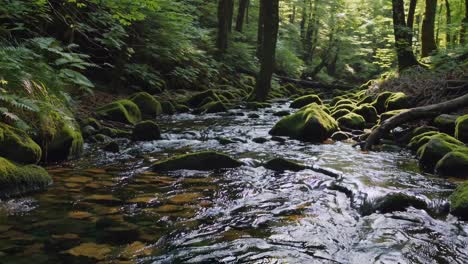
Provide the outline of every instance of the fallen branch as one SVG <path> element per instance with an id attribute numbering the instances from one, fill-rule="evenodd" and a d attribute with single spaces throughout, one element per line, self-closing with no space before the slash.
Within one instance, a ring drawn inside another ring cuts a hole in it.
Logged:
<path id="1" fill-rule="evenodd" d="M 372 149 L 373 145 L 374 145 L 378 142 L 380 138 L 396 127 L 402 124 L 413 120 L 425 118 L 432 118 L 444 113 L 448 113 L 462 108 L 468 106 L 468 93 L 452 100 L 436 104 L 425 106 L 413 108 L 396 115 L 383 122 L 380 126 L 373 130 L 363 145 L 363 150 L 367 151 Z"/>

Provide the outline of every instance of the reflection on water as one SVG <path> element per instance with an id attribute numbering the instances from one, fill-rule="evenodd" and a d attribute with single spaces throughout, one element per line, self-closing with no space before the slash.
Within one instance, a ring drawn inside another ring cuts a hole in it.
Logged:
<path id="1" fill-rule="evenodd" d="M 263 144 L 253 143 L 252 139 L 262 137 L 269 139 L 268 132 L 278 118 L 272 115 L 284 106 L 277 105 L 272 109 L 258 111 L 260 118 L 251 120 L 246 115 L 218 115 L 194 116 L 186 114 L 159 120 L 165 132 L 163 141 L 132 143 L 121 139 L 122 152 L 118 154 L 104 153 L 89 145 L 86 157 L 74 163 L 48 169 L 56 182 L 49 191 L 23 198 L 0 202 L 0 263 L 76 263 L 423 263 L 468 263 L 468 224 L 446 213 L 447 198 L 455 186 L 447 180 L 420 174 L 415 162 L 408 153 L 388 152 L 364 154 L 344 143 L 317 145 L 288 140 L 284 143 L 270 140 Z M 206 149 L 222 151 L 243 160 L 247 165 L 240 168 L 221 172 L 178 171 L 164 174 L 148 172 L 146 168 L 154 161 L 179 153 Z M 343 176 L 337 179 L 312 171 L 275 173 L 257 165 L 273 157 L 284 157 L 310 165 L 315 164 L 341 172 Z M 418 199 L 428 206 L 425 210 L 410 207 L 406 210 L 382 214 L 375 210 L 363 215 L 363 208 L 373 206 L 373 202 L 386 195 L 399 192 Z M 223 145 L 217 140 L 221 137 L 232 139 L 235 143 Z"/>

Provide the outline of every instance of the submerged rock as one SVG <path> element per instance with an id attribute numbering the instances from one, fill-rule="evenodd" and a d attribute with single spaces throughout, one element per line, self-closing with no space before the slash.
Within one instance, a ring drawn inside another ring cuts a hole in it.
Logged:
<path id="1" fill-rule="evenodd" d="M 468 220 L 468 182 L 464 182 L 464 183 L 458 186 L 455 191 L 450 197 L 450 204 L 451 202 L 450 210 L 452 214 L 457 216 L 464 220 Z"/>
<path id="2" fill-rule="evenodd" d="M 276 171 L 281 172 L 289 170 L 289 171 L 293 171 L 297 172 L 298 171 L 305 170 L 307 167 L 298 163 L 281 158 L 275 158 L 265 163 L 264 166 L 265 168 Z"/>
<path id="3" fill-rule="evenodd" d="M 120 100 L 111 103 L 102 107 L 97 109 L 97 113 L 98 117 L 104 119 L 133 125 L 141 121 L 141 112 L 138 106 L 133 102 L 129 100 Z"/>
<path id="4" fill-rule="evenodd" d="M 219 101 L 212 101 L 214 102 L 210 102 L 200 107 L 200 112 L 207 113 L 214 113 L 227 112 L 228 109 L 227 108 L 223 102 Z"/>
<path id="5" fill-rule="evenodd" d="M 243 163 L 228 156 L 224 154 L 210 151 L 203 152 L 199 152 L 176 156 L 165 160 L 154 163 L 151 167 L 151 171 L 168 171 L 185 169 L 190 170 L 199 170 L 204 171 L 222 169 L 231 168 L 235 168 L 243 165 Z"/>
<path id="6" fill-rule="evenodd" d="M 349 113 L 344 116 L 337 119 L 338 125 L 339 123 L 340 128 L 344 128 L 358 130 L 362 130 L 365 128 L 366 122 L 364 118 L 362 116 L 355 113 Z"/>
<path id="7" fill-rule="evenodd" d="M 319 96 L 311 94 L 312 95 L 308 95 L 300 97 L 296 99 L 290 104 L 290 108 L 301 108 L 312 103 L 315 103 L 321 105 L 322 103 L 322 101 Z"/>
<path id="8" fill-rule="evenodd" d="M 276 136 L 287 136 L 295 139 L 312 142 L 322 142 L 338 130 L 338 125 L 335 119 L 334 119 L 329 115 L 317 104 L 311 104 L 297 112 L 283 118 L 270 130 L 269 134 Z"/>
<path id="9" fill-rule="evenodd" d="M 152 118 L 153 118 L 163 113 L 162 107 L 159 101 L 154 98 L 153 96 L 148 93 L 144 92 L 140 92 L 135 94 L 130 97 L 130 100 L 138 106 L 140 110 L 143 117 Z"/>
<path id="10" fill-rule="evenodd" d="M 436 127 L 442 132 L 450 135 L 454 135 L 455 131 L 456 123 L 458 116 L 454 115 L 451 115 L 443 114 L 436 117 L 433 122 L 435 127 Z"/>
<path id="11" fill-rule="evenodd" d="M 411 206 L 418 209 L 426 209 L 427 205 L 425 201 L 417 197 L 408 195 L 403 193 L 391 193 L 377 199 L 374 204 L 373 208 L 374 212 L 378 211 L 381 213 L 388 213 L 396 211 L 403 211 L 407 208 Z"/>
<path id="12" fill-rule="evenodd" d="M 151 121 L 147 120 L 149 121 L 144 121 L 137 124 L 134 128 L 132 134 L 132 139 L 136 141 L 148 141 L 157 140 L 161 139 L 161 132 L 159 126 L 153 121 Z"/>
<path id="13" fill-rule="evenodd" d="M 455 137 L 466 144 L 468 144 L 468 115 L 465 115 L 458 117 L 456 121 L 455 132 Z"/>
<path id="14" fill-rule="evenodd" d="M 164 114 L 171 115 L 175 114 L 177 111 L 173 103 L 169 101 L 163 101 L 162 103 L 161 101 L 162 110 Z"/>
<path id="15" fill-rule="evenodd" d="M 353 135 L 349 133 L 341 131 L 338 131 L 334 133 L 331 137 L 334 141 L 342 141 L 347 140 L 351 138 L 352 138 Z"/>
<path id="16" fill-rule="evenodd" d="M 21 130 L 0 122 L 0 155 L 11 160 L 15 162 L 26 164 L 35 164 L 39 162 L 41 158 L 42 151 L 39 145 L 30 138 L 28 134 Z"/>
<path id="17" fill-rule="evenodd" d="M 113 141 L 110 142 L 103 146 L 103 150 L 108 152 L 117 153 L 120 151 L 120 148 L 117 142 Z"/>
<path id="18" fill-rule="evenodd" d="M 16 165 L 8 160 L 0 157 L 0 198 L 18 195 L 33 191 L 43 190 L 52 183 L 52 179 L 46 170 L 38 166 L 34 165 L 30 165 L 24 166 Z"/>

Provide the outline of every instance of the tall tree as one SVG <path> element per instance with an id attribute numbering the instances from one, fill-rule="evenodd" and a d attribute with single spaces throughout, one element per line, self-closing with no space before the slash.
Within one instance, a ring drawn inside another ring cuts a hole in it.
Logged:
<path id="1" fill-rule="evenodd" d="M 452 40 L 451 35 L 451 22 L 452 24 L 451 10 L 449 0 L 445 0 L 446 14 L 446 43 L 447 47 L 450 47 L 451 45 Z"/>
<path id="2" fill-rule="evenodd" d="M 417 0 L 410 0 L 410 4 L 408 12 L 407 25 L 408 28 L 411 32 L 411 34 L 408 34 L 408 41 L 410 45 L 412 45 L 413 39 L 413 32 L 415 13 L 417 4 Z"/>
<path id="3" fill-rule="evenodd" d="M 242 33 L 243 29 L 244 20 L 247 8 L 249 4 L 249 0 L 240 0 L 239 3 L 238 12 L 236 21 L 236 25 L 235 30 Z"/>
<path id="4" fill-rule="evenodd" d="M 221 54 L 225 53 L 228 47 L 229 32 L 231 31 L 232 23 L 233 4 L 233 0 L 219 0 L 218 5 L 218 24 L 217 45 L 218 52 Z"/>
<path id="5" fill-rule="evenodd" d="M 437 48 L 435 40 L 435 21 L 437 6 L 437 0 L 425 0 L 425 10 L 424 17 L 422 25 L 421 45 L 421 57 L 425 57 L 429 56 L 432 52 L 436 50 Z"/>
<path id="6" fill-rule="evenodd" d="M 464 45 L 465 43 L 466 45 L 467 36 L 466 36 L 468 29 L 467 31 L 468 25 L 468 0 L 465 0 L 465 16 L 463 20 L 462 21 L 462 25 L 460 33 L 460 43 Z"/>
<path id="7" fill-rule="evenodd" d="M 261 59 L 262 55 L 262 46 L 263 40 L 264 34 L 263 36 L 264 24 L 264 18 L 265 14 L 264 1 L 260 0 L 259 5 L 259 15 L 257 33 L 257 47 L 256 52 L 257 58 Z"/>
<path id="8" fill-rule="evenodd" d="M 397 53 L 398 63 L 399 69 L 400 71 L 406 68 L 419 64 L 414 55 L 411 44 L 407 41 L 411 36 L 411 32 L 408 28 L 405 21 L 404 4 L 403 0 L 392 0 L 393 18 L 394 29 L 395 45 Z"/>
<path id="9" fill-rule="evenodd" d="M 255 92 L 255 99 L 259 101 L 263 101 L 267 99 L 268 94 L 271 89 L 271 82 L 275 64 L 276 47 L 278 35 L 279 23 L 279 0 L 261 0 L 261 7 L 263 10 L 263 14 L 261 23 L 263 24 L 262 31 L 263 36 L 261 46 L 261 64 L 260 71 L 257 77 Z"/>

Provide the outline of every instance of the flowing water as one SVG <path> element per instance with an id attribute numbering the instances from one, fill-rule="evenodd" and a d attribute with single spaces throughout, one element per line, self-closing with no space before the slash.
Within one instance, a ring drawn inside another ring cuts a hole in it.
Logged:
<path id="1" fill-rule="evenodd" d="M 46 192 L 0 202 L 0 263 L 251 263 L 468 263 L 468 223 L 458 220 L 446 212 L 448 197 L 455 187 L 454 182 L 420 173 L 412 156 L 404 151 L 362 153 L 346 143 L 316 145 L 290 140 L 284 142 L 269 140 L 261 145 L 251 140 L 260 136 L 269 139 L 268 131 L 279 118 L 272 115 L 277 111 L 286 109 L 286 104 L 277 103 L 271 108 L 253 112 L 242 109 L 233 110 L 231 114 L 195 116 L 186 114 L 158 119 L 164 133 L 164 141 L 134 143 L 119 139 L 122 151 L 118 154 L 105 153 L 94 146 L 87 146 L 85 157 L 72 163 L 48 168 L 56 183 Z M 167 173 L 155 173 L 147 171 L 151 163 L 169 156 L 199 150 L 218 150 L 242 160 L 247 164 L 237 169 L 214 172 L 182 171 Z M 427 210 L 410 207 L 405 210 L 386 213 L 371 210 L 373 201 L 390 193 L 403 193 L 419 198 L 428 204 Z M 331 177 L 309 170 L 279 173 L 264 169 L 260 163 L 275 157 L 281 157 L 339 172 L 340 177 Z M 236 139 L 237 143 L 222 145 L 218 142 L 217 137 Z M 251 113 L 259 114 L 259 118 L 248 118 Z"/>

